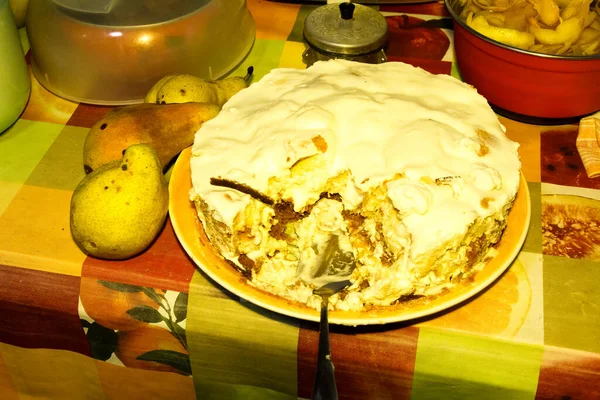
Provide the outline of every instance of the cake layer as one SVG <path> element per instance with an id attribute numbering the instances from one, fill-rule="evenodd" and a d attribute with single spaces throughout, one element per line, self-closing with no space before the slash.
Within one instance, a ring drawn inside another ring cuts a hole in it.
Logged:
<path id="1" fill-rule="evenodd" d="M 354 253 L 359 264 L 352 278 L 355 285 L 331 301 L 341 309 L 360 309 L 369 305 L 387 305 L 409 295 L 429 295 L 452 286 L 453 282 L 477 270 L 502 232 L 519 184 L 520 164 L 516 144 L 506 137 L 504 129 L 484 98 L 471 87 L 451 77 L 432 74 L 404 63 L 364 64 L 341 60 L 318 62 L 306 70 L 276 69 L 232 98 L 216 118 L 204 124 L 196 136 L 191 158 L 192 194 L 201 222 L 217 251 L 243 271 L 253 284 L 288 298 L 311 304 L 313 286 L 306 284 L 297 267 L 313 263 L 319 246 L 332 232 L 341 235 L 344 248 Z"/>

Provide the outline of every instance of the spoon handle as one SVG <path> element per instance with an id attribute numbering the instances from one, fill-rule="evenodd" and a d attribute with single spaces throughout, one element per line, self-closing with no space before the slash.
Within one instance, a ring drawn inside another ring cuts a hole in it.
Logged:
<path id="1" fill-rule="evenodd" d="M 313 386 L 312 400 L 337 400 L 338 398 L 334 372 L 335 369 L 331 357 L 329 338 L 328 309 L 328 297 L 324 296 L 321 304 L 319 341 L 317 369 Z"/>

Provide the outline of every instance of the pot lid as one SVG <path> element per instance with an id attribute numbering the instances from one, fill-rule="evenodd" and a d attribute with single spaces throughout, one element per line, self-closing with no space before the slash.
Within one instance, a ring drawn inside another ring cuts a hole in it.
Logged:
<path id="1" fill-rule="evenodd" d="M 307 16 L 304 22 L 304 38 L 312 47 L 331 53 L 354 55 L 369 53 L 382 48 L 387 38 L 387 23 L 383 15 L 369 7 L 348 2 L 334 4 L 329 4 L 317 8 Z"/>
<path id="2" fill-rule="evenodd" d="M 368 53 L 382 48 L 386 42 L 387 32 L 387 22 L 381 13 L 369 7 L 348 2 L 325 5 L 317 8 L 306 17 L 304 25 L 304 37 L 308 44 L 320 50 L 332 53 L 350 55 L 356 55 Z"/>
<path id="3" fill-rule="evenodd" d="M 198 11 L 207 6 L 214 0 L 105 0 L 44 0 L 44 3 L 53 4 L 56 10 L 78 21 L 94 25 L 125 28 L 156 24 L 172 21 Z"/>

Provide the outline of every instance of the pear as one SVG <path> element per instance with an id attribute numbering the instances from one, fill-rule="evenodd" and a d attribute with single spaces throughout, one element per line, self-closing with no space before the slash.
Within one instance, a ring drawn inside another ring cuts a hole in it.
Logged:
<path id="1" fill-rule="evenodd" d="M 86 175 L 76 188 L 72 196 L 70 210 L 70 222 L 72 237 L 84 252 L 93 257 L 107 259 L 125 259 L 140 253 L 150 245 L 162 228 L 168 211 L 168 186 L 162 171 L 162 166 L 153 148 L 145 144 L 129 146 L 125 151 L 122 159 L 113 161 Z"/>
<path id="2" fill-rule="evenodd" d="M 253 67 L 249 67 L 246 77 L 234 76 L 219 80 L 206 80 L 193 75 L 185 74 L 181 74 L 168 76 L 158 81 L 148 93 L 145 102 L 150 103 L 164 104 L 196 102 L 215 104 L 221 107 L 234 95 L 243 89 L 247 87 L 253 72 Z"/>
<path id="3" fill-rule="evenodd" d="M 215 117 L 221 109 L 214 104 L 192 103 L 163 105 L 151 104 L 139 104 L 125 106 L 113 109 L 100 120 L 95 123 L 89 131 L 84 144 L 83 156 L 84 160 L 84 168 L 87 174 L 111 161 L 120 159 L 124 150 L 134 144 L 145 143 L 154 148 L 163 167 L 167 166 L 172 159 L 184 149 L 192 144 L 196 133 L 205 122 Z"/>
<path id="4" fill-rule="evenodd" d="M 177 75 L 167 75 L 159 80 L 157 83 L 155 83 L 147 94 L 144 101 L 146 103 L 157 103 L 156 99 L 157 99 L 158 90 L 164 85 L 167 81 L 176 76 Z"/>
<path id="5" fill-rule="evenodd" d="M 26 17 L 29 0 L 9 0 L 9 3 L 17 28 L 23 28 L 26 24 Z"/>

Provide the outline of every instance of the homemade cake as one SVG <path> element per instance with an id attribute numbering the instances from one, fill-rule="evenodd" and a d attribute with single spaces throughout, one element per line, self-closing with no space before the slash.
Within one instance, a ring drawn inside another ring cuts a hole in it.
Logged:
<path id="1" fill-rule="evenodd" d="M 357 263 L 348 288 L 329 299 L 332 308 L 342 310 L 365 310 L 377 306 L 388 306 L 416 296 L 435 295 L 477 272 L 494 253 L 493 245 L 500 239 L 519 186 L 520 166 L 516 143 L 506 138 L 505 131 L 485 99 L 471 87 L 447 75 L 434 75 L 408 64 L 393 62 L 375 65 L 339 60 L 318 62 L 306 70 L 276 69 L 229 100 L 217 117 L 203 125 L 196 135 L 191 157 L 192 197 L 204 228 L 216 251 L 255 286 L 269 292 L 316 308 L 320 301 L 302 275 L 315 263 L 316 255 L 332 234 L 339 234 L 342 250 L 353 252 Z"/>

